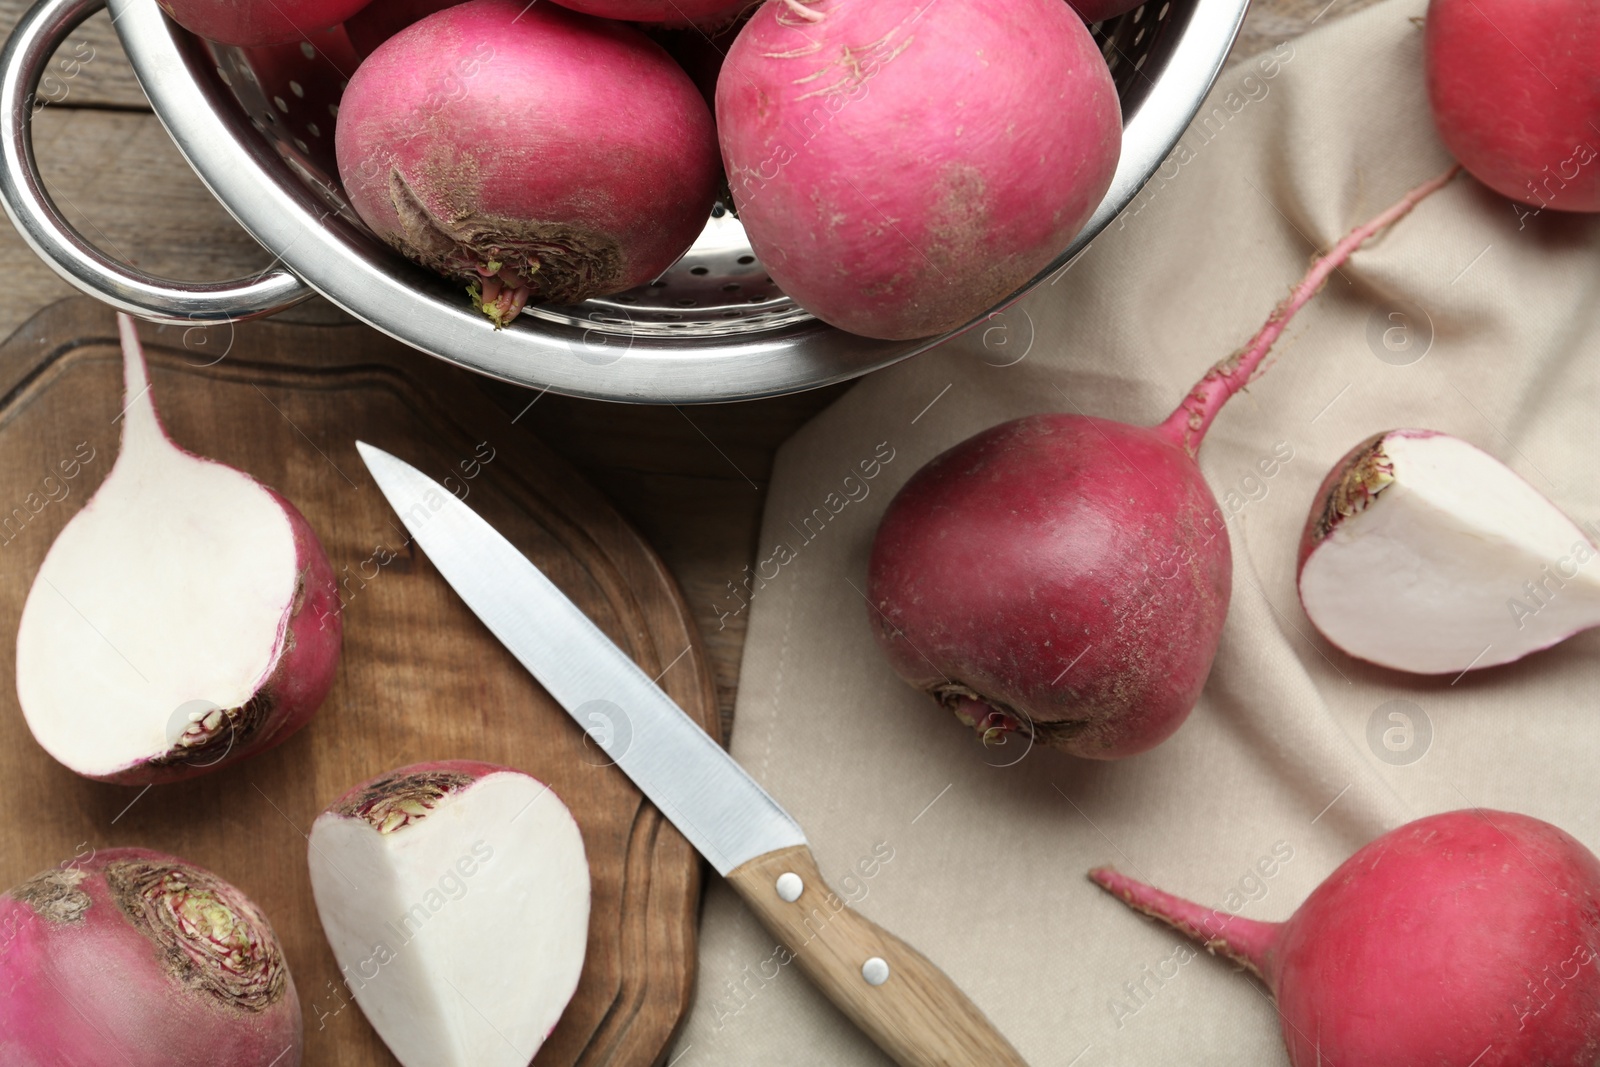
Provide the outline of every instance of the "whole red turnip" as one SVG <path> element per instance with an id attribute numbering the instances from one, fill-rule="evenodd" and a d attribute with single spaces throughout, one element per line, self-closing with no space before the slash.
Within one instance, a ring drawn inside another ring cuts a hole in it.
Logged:
<path id="1" fill-rule="evenodd" d="M 351 44 L 357 54 L 364 59 L 386 41 L 407 27 L 434 13 L 459 4 L 464 0 L 377 0 L 369 3 L 345 22 L 345 29 Z"/>
<path id="2" fill-rule="evenodd" d="M 693 24 L 708 28 L 714 28 L 733 21 L 745 10 L 759 5 L 762 0 L 554 0 L 564 6 L 586 14 L 618 20 L 679 25 Z"/>
<path id="3" fill-rule="evenodd" d="M 1356 249 L 1454 176 L 1454 168 L 1355 230 L 1318 261 L 1247 345 L 1213 367 L 1166 420 L 1155 427 L 1134 426 L 1078 414 L 1037 414 L 985 430 L 939 455 L 918 471 L 892 500 L 877 532 L 870 559 L 868 595 L 875 634 L 897 674 L 934 697 L 989 742 L 1014 733 L 1086 758 L 1115 759 L 1148 750 L 1177 730 L 1197 701 L 1217 649 L 1231 589 L 1231 552 L 1224 518 L 1197 465 L 1195 452 L 1223 404 L 1251 381 L 1289 320 Z"/>
<path id="4" fill-rule="evenodd" d="M 1120 107 L 1106 64 L 1082 21 L 1063 0 L 774 0 L 755 13 L 730 50 L 718 86 L 716 107 L 723 157 L 734 200 L 756 255 L 783 290 L 822 321 L 876 339 L 930 336 L 965 324 L 1018 289 L 1068 246 L 1109 186 L 1120 152 Z"/>
<path id="5" fill-rule="evenodd" d="M 338 25 L 360 10 L 370 0 L 159 0 L 161 9 L 187 30 L 220 44 L 252 47 L 287 43 L 300 40 L 310 34 Z M 379 5 L 391 0 L 378 0 Z"/>
<path id="6" fill-rule="evenodd" d="M 1428 94 L 1436 127 L 1447 148 L 1478 180 L 1508 198 L 1541 208 L 1586 212 L 1600 211 L 1600 0 L 1430 0 L 1425 23 L 1425 63 Z"/>
<path id="7" fill-rule="evenodd" d="M 644 284 L 670 266 L 700 234 L 714 200 L 719 176 L 712 118 L 692 80 L 662 49 L 634 28 L 574 13 L 552 4 L 501 0 L 472 0 L 428 16 L 385 42 L 359 67 L 341 103 L 335 138 L 340 174 L 353 207 L 372 229 L 411 259 L 469 284 L 475 302 L 499 327 L 514 318 L 529 300 L 566 304 Z"/>
<path id="8" fill-rule="evenodd" d="M 1600 859 L 1557 827 L 1525 815 L 1467 809 L 1419 819 L 1372 842 L 1346 861 L 1283 923 L 1259 922 L 1197 906 L 1102 867 L 1089 877 L 1135 909 L 1162 921 L 1256 974 L 1274 994 L 1291 1062 L 1297 1067 L 1415 1067 L 1422 1064 L 1486 1067 L 1593 1067 L 1600 1055 Z"/>
<path id="9" fill-rule="evenodd" d="M 56 1067 L 67 1064 L 149 1067 L 295 1067 L 301 1060 L 302 1018 L 295 987 L 276 936 L 259 909 L 236 888 L 207 871 L 170 856 L 142 849 L 122 848 L 98 852 L 40 874 L 0 896 L 0 1062 L 9 1067 Z"/>

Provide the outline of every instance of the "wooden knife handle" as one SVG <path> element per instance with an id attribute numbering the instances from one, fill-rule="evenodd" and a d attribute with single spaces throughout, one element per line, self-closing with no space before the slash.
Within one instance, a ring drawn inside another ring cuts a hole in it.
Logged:
<path id="1" fill-rule="evenodd" d="M 733 870 L 726 878 L 765 925 L 782 942 L 811 981 L 901 1067 L 1027 1067 L 1024 1060 L 948 977 L 915 949 L 850 909 L 824 882 L 810 849 L 803 845 L 764 854 Z"/>

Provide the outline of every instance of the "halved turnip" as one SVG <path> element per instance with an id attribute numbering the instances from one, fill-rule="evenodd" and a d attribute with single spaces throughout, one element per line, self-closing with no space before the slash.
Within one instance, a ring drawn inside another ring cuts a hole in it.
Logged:
<path id="1" fill-rule="evenodd" d="M 1336 464 L 1319 490 L 1301 540 L 1298 590 L 1308 618 L 1330 642 L 1351 655 L 1385 667 L 1421 674 L 1452 674 L 1511 662 L 1600 624 L 1600 568 L 1589 565 L 1600 552 L 1589 533 L 1498 459 L 1458 438 L 1426 430 L 1393 430 L 1365 440 Z"/>
<path id="2" fill-rule="evenodd" d="M 27 880 L 0 896 L 0 1062 L 9 1067 L 59 1067 L 70 1064 L 120 1067 L 294 1067 L 301 1061 L 302 1019 L 294 984 L 277 937 L 260 911 L 240 890 L 207 871 L 165 854 L 122 847 L 75 859 Z"/>
<path id="3" fill-rule="evenodd" d="M 186 452 L 166 437 L 151 396 L 144 357 L 131 319 L 119 315 L 126 389 L 120 453 L 105 481 L 53 543 L 31 587 L 18 626 L 16 671 L 18 698 L 32 734 L 53 758 L 87 778 L 134 784 L 184 779 L 280 743 L 310 720 L 332 685 L 343 631 L 334 572 L 313 530 L 290 502 L 237 469 Z"/>
<path id="4" fill-rule="evenodd" d="M 576 990 L 586 953 L 590 902 L 589 870 L 579 828 L 562 802 L 547 786 L 516 770 L 479 762 L 443 761 L 407 766 L 357 786 L 319 815 L 310 833 L 309 867 L 319 915 L 347 986 L 375 1029 L 404 1067 L 525 1067 L 550 1033 Z"/>

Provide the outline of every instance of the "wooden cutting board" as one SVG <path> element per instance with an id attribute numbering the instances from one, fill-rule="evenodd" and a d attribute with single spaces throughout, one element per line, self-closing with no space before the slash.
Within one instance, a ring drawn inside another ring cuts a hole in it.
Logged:
<path id="1" fill-rule="evenodd" d="M 576 815 L 592 867 L 593 900 L 586 965 L 576 997 L 534 1062 L 540 1065 L 649 1065 L 659 1061 L 692 996 L 701 869 L 699 857 L 468 610 L 407 538 L 353 449 L 359 437 L 408 460 L 461 495 L 533 560 L 710 733 L 718 730 L 713 687 L 697 634 L 675 583 L 651 550 L 594 490 L 475 388 L 472 378 L 358 325 L 318 326 L 268 322 L 188 329 L 143 326 L 157 407 L 179 445 L 246 470 L 296 503 L 317 531 L 343 583 L 345 635 L 337 683 L 314 723 L 279 748 L 190 782 L 139 789 L 84 781 L 54 762 L 31 738 L 16 702 L 13 653 L 17 621 L 35 572 L 58 531 L 89 497 L 115 461 L 122 396 L 114 317 L 103 305 L 78 297 L 42 310 L 0 347 L 0 882 L 9 886 L 89 848 L 134 845 L 163 850 L 203 865 L 237 884 L 265 910 L 284 944 L 305 1015 L 307 1067 L 372 1067 L 396 1063 L 342 986 L 315 911 L 305 860 L 305 834 L 321 809 L 352 785 L 383 771 L 422 760 L 465 758 L 510 765 L 549 783 Z"/>

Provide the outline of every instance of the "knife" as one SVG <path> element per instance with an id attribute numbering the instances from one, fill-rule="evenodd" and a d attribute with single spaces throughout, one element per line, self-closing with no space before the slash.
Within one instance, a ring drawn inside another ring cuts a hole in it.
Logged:
<path id="1" fill-rule="evenodd" d="M 407 463 L 362 441 L 357 449 L 385 497 L 439 572 L 494 634 L 581 726 L 600 701 L 619 709 L 629 729 L 589 732 L 593 739 L 730 884 L 818 988 L 901 1067 L 1027 1067 L 1023 1059 L 949 978 L 916 950 L 855 912 L 826 885 L 799 826 L 761 787 L 526 557 L 458 497 Z"/>

